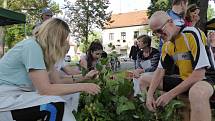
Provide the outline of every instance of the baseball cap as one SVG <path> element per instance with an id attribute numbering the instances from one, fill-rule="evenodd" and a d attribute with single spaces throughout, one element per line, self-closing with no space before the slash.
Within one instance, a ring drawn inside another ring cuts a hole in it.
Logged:
<path id="1" fill-rule="evenodd" d="M 46 7 L 47 8 L 43 8 L 41 12 L 41 14 L 44 14 L 51 15 L 52 17 L 53 13 L 50 8 Z"/>

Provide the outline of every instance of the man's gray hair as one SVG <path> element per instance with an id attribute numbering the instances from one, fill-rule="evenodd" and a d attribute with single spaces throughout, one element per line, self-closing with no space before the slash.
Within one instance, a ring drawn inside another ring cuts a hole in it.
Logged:
<path id="1" fill-rule="evenodd" d="M 154 12 L 150 18 L 149 23 L 149 27 L 152 28 L 152 27 L 155 28 L 159 27 L 163 24 L 168 20 L 172 18 L 164 11 L 156 11 L 155 14 Z"/>

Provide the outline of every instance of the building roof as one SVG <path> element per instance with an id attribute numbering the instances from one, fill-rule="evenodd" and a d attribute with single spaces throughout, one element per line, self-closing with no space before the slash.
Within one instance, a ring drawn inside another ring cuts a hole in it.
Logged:
<path id="1" fill-rule="evenodd" d="M 119 28 L 126 27 L 135 26 L 144 25 L 148 24 L 148 20 L 147 11 L 145 10 L 140 10 L 142 11 L 137 11 L 125 13 L 114 14 L 111 16 L 111 20 L 107 23 L 109 25 L 105 25 L 104 29 Z"/>

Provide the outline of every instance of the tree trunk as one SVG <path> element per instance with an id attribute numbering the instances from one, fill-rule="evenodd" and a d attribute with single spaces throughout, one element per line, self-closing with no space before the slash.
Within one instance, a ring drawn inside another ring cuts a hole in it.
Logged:
<path id="1" fill-rule="evenodd" d="M 198 0 L 200 9 L 200 15 L 199 13 L 200 17 L 200 20 L 197 25 L 197 27 L 201 29 L 202 31 L 206 32 L 207 30 L 206 29 L 207 15 L 208 4 L 209 0 Z"/>
<path id="2" fill-rule="evenodd" d="M 5 32 L 3 27 L 0 27 L 0 57 L 4 55 L 4 34 Z"/>

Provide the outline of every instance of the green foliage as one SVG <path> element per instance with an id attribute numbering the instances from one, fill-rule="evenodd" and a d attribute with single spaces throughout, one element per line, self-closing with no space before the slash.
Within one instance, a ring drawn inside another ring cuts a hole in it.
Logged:
<path id="1" fill-rule="evenodd" d="M 199 4 L 199 1 L 197 0 L 189 0 L 189 4 Z"/>
<path id="2" fill-rule="evenodd" d="M 24 24 L 18 25 L 14 25 L 6 26 L 5 29 L 5 39 L 4 41 L 8 47 L 9 48 L 10 48 L 15 44 L 20 41 L 27 36 L 30 36 L 32 31 L 32 27 L 35 25 L 36 21 L 37 21 L 41 18 L 41 14 L 40 14 L 43 7 L 50 7 L 54 13 L 58 13 L 60 12 L 59 7 L 55 2 L 51 2 L 51 0 L 7 0 L 7 9 L 9 9 L 18 12 L 24 12 L 26 15 L 26 19 L 27 23 L 26 24 L 26 29 Z M 4 0 L 0 0 L 0 3 L 3 3 Z M 3 5 L 0 5 L 1 6 L 3 7 Z"/>
<path id="3" fill-rule="evenodd" d="M 74 5 L 68 1 L 68 2 L 65 6 L 68 19 L 69 17 L 69 22 L 72 27 L 73 30 L 72 31 L 74 35 L 75 36 L 76 36 L 78 40 L 82 40 L 81 41 L 84 45 L 88 45 L 89 44 L 88 35 L 92 33 L 93 28 L 101 28 L 104 26 L 105 22 L 109 20 L 110 18 L 111 13 L 107 13 L 106 10 L 107 9 L 109 4 L 109 0 L 77 0 Z"/>
<path id="4" fill-rule="evenodd" d="M 205 31 L 206 26 L 205 25 L 207 21 L 207 15 L 208 1 L 210 0 L 189 0 L 189 4 L 193 4 L 193 3 L 197 4 L 200 8 L 200 20 L 198 24 L 197 23 L 197 27 L 204 31 Z M 151 4 L 148 8 L 148 14 L 149 18 L 150 18 L 152 14 L 156 11 L 161 10 L 166 11 L 167 9 L 171 9 L 171 0 L 151 0 Z"/>
<path id="5" fill-rule="evenodd" d="M 153 13 L 159 10 L 168 11 L 166 10 L 171 9 L 172 2 L 170 1 L 172 0 L 151 0 L 151 4 L 148 8 L 148 13 L 149 19 Z M 189 2 L 189 4 L 195 4 L 193 3 L 198 4 L 202 1 L 198 0 L 200 1 L 196 0 L 188 0 Z"/>
<path id="6" fill-rule="evenodd" d="M 148 8 L 148 17 L 150 18 L 152 14 L 156 11 L 161 10 L 165 11 L 171 8 L 171 1 L 169 0 L 151 0 L 151 4 Z"/>
<path id="7" fill-rule="evenodd" d="M 116 47 L 114 47 L 116 46 L 111 43 L 110 44 L 109 42 L 108 47 L 112 49 L 110 50 L 115 50 Z"/>
<path id="8" fill-rule="evenodd" d="M 171 103 L 164 108 L 166 109 L 158 109 L 159 112 L 156 114 L 157 118 L 157 119 L 161 119 L 163 121 L 172 121 L 174 119 L 176 121 L 180 121 L 180 120 L 182 117 L 181 118 L 179 114 L 178 116 L 173 114 L 175 113 L 175 114 L 177 113 L 175 109 L 178 109 L 186 105 L 183 104 L 185 103 L 181 103 L 183 102 L 176 100 L 174 100 L 170 102 Z"/>
<path id="9" fill-rule="evenodd" d="M 210 20 L 215 16 L 215 12 L 211 5 L 208 6 L 207 15 L 207 19 Z"/>
<path id="10" fill-rule="evenodd" d="M 24 39 L 25 35 L 25 29 L 24 25 L 11 25 L 10 27 L 9 25 L 7 29 L 6 27 L 6 33 L 5 38 L 6 42 L 5 40 L 6 43 L 5 43 L 8 47 L 9 48 L 10 48 L 14 45 L 19 41 L 23 39 Z"/>
<path id="11" fill-rule="evenodd" d="M 91 42 L 96 41 L 97 41 L 101 40 L 102 36 L 101 38 L 101 33 L 99 32 L 93 31 L 92 33 L 88 35 L 88 41 L 83 43 L 83 41 L 86 39 L 82 40 L 82 43 L 80 43 L 80 51 L 82 52 L 86 52 L 89 47 Z"/>
<path id="12" fill-rule="evenodd" d="M 178 115 L 177 109 L 184 105 L 179 101 L 174 100 L 162 110 L 158 110 L 156 113 L 149 112 L 145 106 L 145 99 L 146 97 L 144 92 L 136 97 L 133 97 L 133 82 L 125 78 L 126 74 L 125 72 L 113 73 L 110 68 L 105 67 L 111 58 L 107 58 L 105 59 L 101 59 L 97 65 L 96 64 L 96 69 L 100 72 L 99 77 L 90 81 L 97 83 L 101 88 L 101 93 L 94 96 L 86 94 L 81 94 L 80 104 L 79 105 L 78 112 L 75 114 L 77 121 L 180 121 L 180 115 Z"/>

